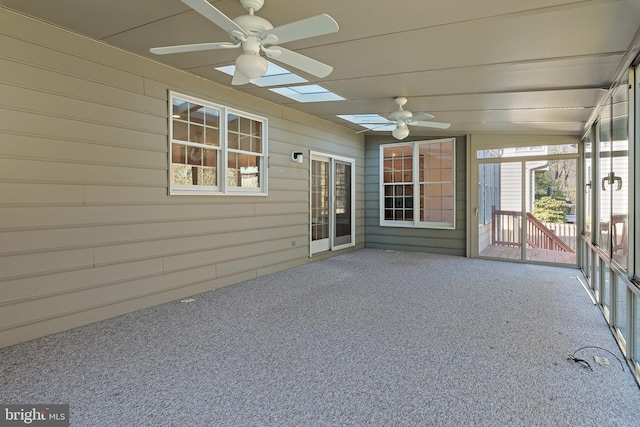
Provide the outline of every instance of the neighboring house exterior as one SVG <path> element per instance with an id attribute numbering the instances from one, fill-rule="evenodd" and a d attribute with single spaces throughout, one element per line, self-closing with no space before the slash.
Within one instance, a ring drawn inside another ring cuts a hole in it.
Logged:
<path id="1" fill-rule="evenodd" d="M 538 171 L 542 171 L 548 168 L 548 161 L 544 160 L 540 161 L 527 161 L 525 165 L 525 176 L 529 183 L 525 187 L 525 212 L 533 212 L 534 208 L 535 190 L 535 178 L 534 174 Z M 521 191 L 514 186 L 508 185 L 501 193 L 501 209 L 506 210 L 521 210 Z M 502 150 L 501 158 L 517 157 L 531 154 L 531 152 L 536 152 L 536 154 L 546 154 L 549 148 L 545 146 L 536 147 L 510 148 Z M 521 175 L 520 166 L 513 167 L 509 164 L 503 164 L 501 168 L 501 182 L 510 183 L 521 181 Z"/>

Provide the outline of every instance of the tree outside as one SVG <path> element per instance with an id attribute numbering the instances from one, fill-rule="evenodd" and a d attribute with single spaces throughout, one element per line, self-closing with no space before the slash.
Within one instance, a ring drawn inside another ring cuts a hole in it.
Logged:
<path id="1" fill-rule="evenodd" d="M 565 201 L 556 199 L 550 196 L 544 196 L 534 201 L 534 216 L 543 223 L 561 223 L 565 222 L 565 217 L 567 213 L 567 205 Z"/>
<path id="2" fill-rule="evenodd" d="M 535 175 L 535 185 L 534 216 L 543 222 L 554 223 L 560 223 L 565 222 L 566 216 L 569 212 L 571 206 L 576 204 L 577 163 L 575 159 L 551 160 L 550 159 L 547 170 L 537 172 Z"/>

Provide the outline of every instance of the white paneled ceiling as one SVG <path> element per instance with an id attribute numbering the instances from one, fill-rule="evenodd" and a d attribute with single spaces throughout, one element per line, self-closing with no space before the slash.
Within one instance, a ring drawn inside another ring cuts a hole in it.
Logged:
<path id="1" fill-rule="evenodd" d="M 409 100 L 405 108 L 414 112 L 429 112 L 436 120 L 453 123 L 448 131 L 413 129 L 411 134 L 462 134 L 474 132 L 506 132 L 582 134 L 589 119 L 623 67 L 639 50 L 640 0 L 400 0 L 389 2 L 366 0 L 265 0 L 265 6 L 256 13 L 277 26 L 323 13 L 331 15 L 341 27 L 337 33 L 288 43 L 285 47 L 333 66 L 334 72 L 322 79 L 300 73 L 304 77 L 344 97 L 345 101 L 300 103 L 255 85 L 234 86 L 239 90 L 359 130 L 364 128 L 337 118 L 337 114 L 387 114 L 396 108 L 392 97 L 405 96 Z M 225 85 L 231 85 L 231 77 L 213 68 L 232 64 L 240 50 L 221 50 L 158 56 L 148 53 L 151 47 L 204 42 L 231 41 L 225 32 L 178 0 L 0 0 L 0 5 L 187 71 Z M 246 13 L 237 0 L 208 0 L 231 19 Z"/>

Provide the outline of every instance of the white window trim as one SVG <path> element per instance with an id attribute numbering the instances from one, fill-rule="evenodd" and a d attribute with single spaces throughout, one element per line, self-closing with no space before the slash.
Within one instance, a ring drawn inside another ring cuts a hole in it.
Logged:
<path id="1" fill-rule="evenodd" d="M 268 119 L 264 117 L 243 111 L 177 92 L 169 91 L 168 100 L 168 189 L 169 195 L 208 195 L 247 196 L 268 196 Z M 211 108 L 220 111 L 220 138 L 218 177 L 218 186 L 186 186 L 173 184 L 172 148 L 173 142 L 173 99 L 178 99 Z M 227 155 L 229 151 L 228 144 L 227 121 L 231 114 L 257 121 L 262 122 L 262 150 L 261 154 L 251 153 L 262 157 L 259 173 L 260 188 L 254 188 L 232 187 L 227 185 Z"/>
<path id="2" fill-rule="evenodd" d="M 381 144 L 379 148 L 379 225 L 385 227 L 419 228 L 455 230 L 457 217 L 456 212 L 457 205 L 456 196 L 457 192 L 456 187 L 456 142 L 455 138 L 442 138 L 442 139 L 414 141 L 401 143 L 397 143 Z M 451 140 L 453 144 L 452 156 L 453 154 L 452 165 L 453 203 L 453 216 L 451 225 L 438 222 L 426 222 L 420 221 L 420 190 L 415 188 L 419 185 L 419 168 L 417 164 L 419 158 L 418 151 L 418 146 L 421 144 L 446 142 Z M 412 180 L 410 184 L 414 186 L 413 197 L 413 211 L 414 209 L 413 221 L 397 221 L 384 219 L 385 202 L 384 163 L 384 149 L 392 146 L 412 146 Z"/>

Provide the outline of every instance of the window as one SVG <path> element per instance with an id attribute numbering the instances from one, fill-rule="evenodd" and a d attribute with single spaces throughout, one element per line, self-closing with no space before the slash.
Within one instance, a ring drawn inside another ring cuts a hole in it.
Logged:
<path id="1" fill-rule="evenodd" d="M 385 144 L 380 146 L 381 159 L 380 176 L 381 183 L 380 196 L 380 226 L 391 226 L 455 229 L 455 138 L 395 144 Z"/>
<path id="2" fill-rule="evenodd" d="M 230 194 L 265 195 L 267 189 L 266 182 L 265 161 L 267 149 L 267 119 L 176 93 L 170 93 L 170 139 L 169 190 L 170 194 Z"/>

